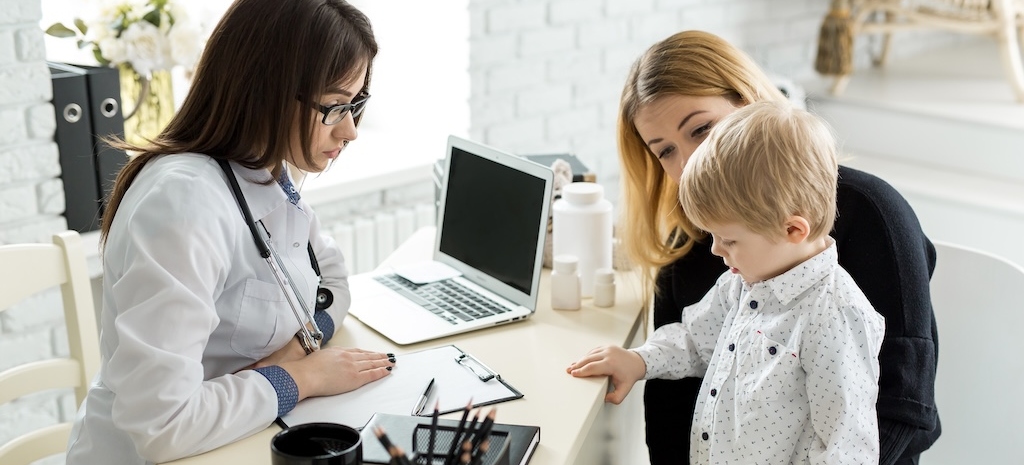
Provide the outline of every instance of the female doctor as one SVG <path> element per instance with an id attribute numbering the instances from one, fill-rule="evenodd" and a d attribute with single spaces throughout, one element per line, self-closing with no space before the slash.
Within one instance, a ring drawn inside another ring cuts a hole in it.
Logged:
<path id="1" fill-rule="evenodd" d="M 104 274 L 101 325 L 101 368 L 81 408 L 70 438 L 67 461 L 69 465 L 102 463 L 139 464 L 168 461 L 208 451 L 261 431 L 303 398 L 347 392 L 388 375 L 394 364 L 393 355 L 336 347 L 319 348 L 345 316 L 350 302 L 343 257 L 333 241 L 321 233 L 319 221 L 309 205 L 301 200 L 288 177 L 285 162 L 309 172 L 323 172 L 357 134 L 356 124 L 367 100 L 372 61 L 378 50 L 367 17 L 343 0 L 236 0 L 216 27 L 201 58 L 189 94 L 169 126 L 146 147 L 124 147 L 140 152 L 119 173 L 102 224 Z"/>

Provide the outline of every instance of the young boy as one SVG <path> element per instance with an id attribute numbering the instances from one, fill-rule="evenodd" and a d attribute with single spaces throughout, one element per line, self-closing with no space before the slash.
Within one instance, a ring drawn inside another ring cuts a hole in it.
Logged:
<path id="1" fill-rule="evenodd" d="M 878 356 L 884 330 L 883 318 L 876 313 L 852 279 L 838 264 L 834 241 L 828 234 L 834 222 L 838 165 L 835 141 L 826 125 L 810 113 L 784 104 L 767 102 L 750 104 L 723 119 L 687 162 L 680 181 L 680 204 L 694 224 L 711 235 L 712 251 L 730 267 L 700 302 L 684 309 L 682 322 L 659 327 L 643 346 L 629 350 L 618 347 L 598 347 L 566 370 L 575 377 L 610 375 L 613 390 L 605 399 L 619 404 L 639 379 L 704 376 L 692 424 L 690 462 L 697 464 L 754 463 L 777 464 L 878 464 L 879 444 L 876 411 Z"/>

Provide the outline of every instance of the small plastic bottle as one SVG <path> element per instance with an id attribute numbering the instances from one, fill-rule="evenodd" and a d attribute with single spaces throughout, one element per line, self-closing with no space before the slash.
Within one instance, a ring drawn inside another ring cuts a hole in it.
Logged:
<path id="1" fill-rule="evenodd" d="M 553 268 L 550 276 L 551 280 L 551 308 L 558 310 L 578 310 L 581 305 L 581 283 L 578 271 L 578 258 L 573 255 L 558 255 L 553 257 Z"/>
<path id="2" fill-rule="evenodd" d="M 601 268 L 595 271 L 595 291 L 593 301 L 594 305 L 598 307 L 611 307 L 615 305 L 615 277 L 614 270 L 610 268 Z"/>
<path id="3" fill-rule="evenodd" d="M 604 198 L 604 188 L 599 184 L 588 182 L 574 182 L 562 187 L 562 197 L 552 204 L 552 251 L 554 255 L 570 254 L 577 257 L 582 297 L 592 297 L 594 293 L 594 273 L 596 269 L 612 267 L 613 233 L 613 207 L 610 201 Z"/>

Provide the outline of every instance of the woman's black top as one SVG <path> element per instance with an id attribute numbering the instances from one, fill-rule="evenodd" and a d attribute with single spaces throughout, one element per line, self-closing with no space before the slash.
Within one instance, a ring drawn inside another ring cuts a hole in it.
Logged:
<path id="1" fill-rule="evenodd" d="M 877 408 L 881 433 L 881 464 L 886 465 L 902 462 L 928 448 L 939 437 L 940 429 L 934 398 L 934 386 L 938 347 L 937 331 L 930 299 L 929 281 L 935 265 L 935 249 L 924 233 L 912 208 L 894 188 L 875 176 L 846 167 L 840 167 L 837 203 L 838 216 L 831 235 L 836 241 L 840 264 L 849 272 L 877 311 L 885 317 L 885 335 L 879 357 L 880 373 Z M 701 378 L 688 378 L 679 380 L 649 380 L 644 393 L 647 442 L 652 465 L 688 463 L 690 427 Z M 699 301 L 726 269 L 722 259 L 710 253 L 710 238 L 696 245 L 689 254 L 662 269 L 657 279 L 659 290 L 654 301 L 654 327 L 680 321 L 683 308 Z"/>

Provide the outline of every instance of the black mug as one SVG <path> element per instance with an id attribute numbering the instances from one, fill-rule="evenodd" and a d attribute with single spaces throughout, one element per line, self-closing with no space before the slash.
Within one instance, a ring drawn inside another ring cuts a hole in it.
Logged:
<path id="1" fill-rule="evenodd" d="M 274 436 L 271 442 L 272 465 L 363 465 L 361 436 L 358 431 L 348 426 L 331 423 L 309 423 L 286 428 Z"/>

